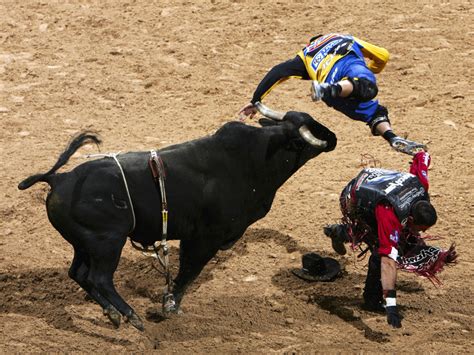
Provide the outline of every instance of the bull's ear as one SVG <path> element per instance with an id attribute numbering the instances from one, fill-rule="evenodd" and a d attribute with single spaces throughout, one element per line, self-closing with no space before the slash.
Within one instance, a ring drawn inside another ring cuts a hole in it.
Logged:
<path id="1" fill-rule="evenodd" d="M 279 124 L 273 120 L 266 118 L 260 118 L 258 122 L 262 127 L 269 126 L 273 126 Z"/>

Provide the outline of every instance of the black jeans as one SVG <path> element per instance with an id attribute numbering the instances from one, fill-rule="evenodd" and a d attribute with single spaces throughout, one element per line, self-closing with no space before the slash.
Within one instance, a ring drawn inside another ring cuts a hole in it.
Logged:
<path id="1" fill-rule="evenodd" d="M 378 310 L 382 310 L 383 300 L 383 290 L 381 280 L 381 257 L 377 254 L 371 254 L 368 265 L 368 269 L 363 295 L 365 306 L 370 309 Z"/>

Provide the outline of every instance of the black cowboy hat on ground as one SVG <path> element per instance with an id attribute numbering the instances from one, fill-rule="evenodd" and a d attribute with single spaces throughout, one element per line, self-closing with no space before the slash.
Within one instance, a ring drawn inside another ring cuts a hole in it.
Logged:
<path id="1" fill-rule="evenodd" d="M 340 273 L 341 269 L 340 265 L 338 261 L 332 258 L 326 257 L 322 257 L 315 253 L 307 253 L 302 256 L 302 263 L 303 267 L 299 269 L 293 269 L 292 272 L 297 276 L 307 281 L 331 281 L 337 277 Z"/>

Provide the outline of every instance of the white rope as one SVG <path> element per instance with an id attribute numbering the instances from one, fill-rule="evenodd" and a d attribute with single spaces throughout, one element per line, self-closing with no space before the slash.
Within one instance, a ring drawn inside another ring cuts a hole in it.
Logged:
<path id="1" fill-rule="evenodd" d="M 118 166 L 120 170 L 124 183 L 131 209 L 132 216 L 133 222 L 131 230 L 130 229 L 129 234 L 135 229 L 136 223 L 136 218 L 132 201 L 127 181 L 122 167 L 117 157 L 121 152 L 120 151 L 116 153 L 106 153 L 90 154 L 83 156 L 86 158 L 94 158 L 109 157 L 114 159 Z"/>

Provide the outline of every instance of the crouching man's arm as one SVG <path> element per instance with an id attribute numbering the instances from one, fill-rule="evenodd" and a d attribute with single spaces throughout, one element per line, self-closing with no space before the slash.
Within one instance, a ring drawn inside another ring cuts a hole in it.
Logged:
<path id="1" fill-rule="evenodd" d="M 381 279 L 383 290 L 385 302 L 386 309 L 387 319 L 388 324 L 395 328 L 400 328 L 402 318 L 399 313 L 396 302 L 396 291 L 395 289 L 397 273 L 397 266 L 395 260 L 394 260 L 387 256 L 381 256 Z"/>

